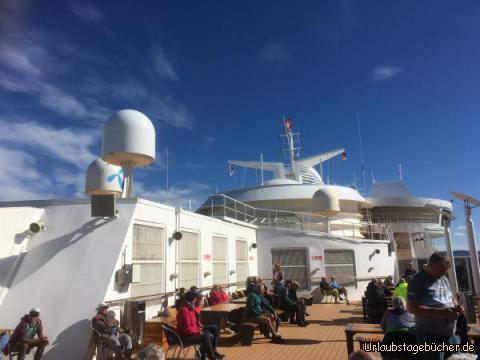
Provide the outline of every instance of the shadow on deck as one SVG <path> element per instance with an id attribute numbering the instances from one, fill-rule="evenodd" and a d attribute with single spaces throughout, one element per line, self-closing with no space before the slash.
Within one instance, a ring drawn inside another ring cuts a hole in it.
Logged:
<path id="1" fill-rule="evenodd" d="M 311 359 L 344 360 L 348 359 L 344 330 L 347 322 L 363 322 L 361 303 L 353 303 L 349 305 L 341 304 L 316 304 L 307 308 L 310 315 L 307 319 L 311 324 L 307 327 L 299 327 L 283 322 L 278 332 L 286 339 L 286 344 L 274 344 L 256 332 L 253 344 L 249 347 L 236 346 L 228 347 L 218 347 L 219 352 L 226 355 L 226 359 L 245 360 L 261 359 L 266 360 L 307 360 Z M 193 360 L 193 351 L 187 357 Z"/>

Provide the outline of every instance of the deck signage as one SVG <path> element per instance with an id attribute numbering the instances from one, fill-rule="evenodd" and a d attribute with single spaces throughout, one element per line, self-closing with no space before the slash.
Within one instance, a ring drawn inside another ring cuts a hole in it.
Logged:
<path id="1" fill-rule="evenodd" d="M 323 256 L 319 255 L 314 255 L 316 256 L 311 256 L 311 260 L 316 260 L 320 261 L 323 260 Z"/>

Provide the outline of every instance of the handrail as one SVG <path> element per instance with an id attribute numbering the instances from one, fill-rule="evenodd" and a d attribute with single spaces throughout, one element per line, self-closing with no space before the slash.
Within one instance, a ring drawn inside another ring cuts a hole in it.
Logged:
<path id="1" fill-rule="evenodd" d="M 342 232 L 344 237 L 364 237 L 362 232 L 370 235 L 370 238 L 374 238 L 373 234 L 379 234 L 379 238 L 388 239 L 387 225 L 377 223 L 361 221 L 357 223 L 338 217 L 328 217 L 321 215 L 305 212 L 297 212 L 293 211 L 258 208 L 251 206 L 224 194 L 215 194 L 210 197 L 209 203 L 205 203 L 202 209 L 204 209 L 203 213 L 212 217 L 219 217 L 225 219 L 232 218 L 236 220 L 245 221 L 260 226 L 287 227 L 285 228 L 297 227 L 303 230 L 312 230 L 324 232 L 329 234 L 342 235 L 338 232 Z M 221 208 L 220 211 L 215 211 L 216 208 Z"/>

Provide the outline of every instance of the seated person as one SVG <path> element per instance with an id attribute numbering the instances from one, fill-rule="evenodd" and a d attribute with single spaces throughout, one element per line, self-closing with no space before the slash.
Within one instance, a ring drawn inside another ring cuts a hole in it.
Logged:
<path id="1" fill-rule="evenodd" d="M 396 297 L 402 297 L 405 301 L 407 298 L 408 288 L 408 284 L 406 280 L 402 277 L 399 282 L 395 288 L 393 292 L 393 296 Z"/>
<path id="2" fill-rule="evenodd" d="M 368 305 L 369 313 L 372 323 L 380 323 L 384 313 L 387 308 L 387 303 L 385 299 L 385 295 L 382 287 L 378 286 L 378 279 L 372 279 L 372 281 L 368 284 L 366 292 L 367 301 Z"/>
<path id="3" fill-rule="evenodd" d="M 384 282 L 384 286 L 390 288 L 394 288 L 395 286 L 395 284 L 393 282 L 393 277 L 391 276 L 387 276 L 387 277 Z"/>
<path id="4" fill-rule="evenodd" d="M 8 349 L 7 345 L 9 341 L 10 338 L 7 332 L 5 331 L 0 331 L 0 360 L 3 359 L 2 351 L 3 351 L 5 355 L 8 355 Z"/>
<path id="5" fill-rule="evenodd" d="M 413 276 L 417 273 L 417 271 L 411 262 L 407 267 L 405 271 L 403 276 L 407 282 L 408 283 Z"/>
<path id="6" fill-rule="evenodd" d="M 48 338 L 44 336 L 42 322 L 40 318 L 40 310 L 35 307 L 30 310 L 29 314 L 24 315 L 15 329 L 9 341 L 11 352 L 18 352 L 17 360 L 24 360 L 26 355 L 32 348 L 36 347 L 34 359 L 39 360 L 42 358 L 44 349 L 48 343 Z M 38 339 L 34 337 L 38 335 Z"/>
<path id="7" fill-rule="evenodd" d="M 214 325 L 200 328 L 195 315 L 193 302 L 198 298 L 202 298 L 200 294 L 189 291 L 185 295 L 184 301 L 177 312 L 177 328 L 175 329 L 186 345 L 196 344 L 200 344 L 201 359 L 208 359 L 210 360 L 223 359 L 223 355 L 219 354 L 216 350 L 218 339 L 218 328 Z"/>
<path id="8" fill-rule="evenodd" d="M 177 294 L 177 298 L 176 298 L 174 307 L 178 310 L 183 300 L 185 293 L 185 288 L 181 287 L 183 288 L 177 289 L 179 290 Z"/>
<path id="9" fill-rule="evenodd" d="M 257 278 L 256 276 L 252 276 L 252 277 L 247 278 L 247 282 L 246 286 L 247 294 L 249 294 L 253 291 L 255 291 L 255 289 L 257 282 Z"/>
<path id="10" fill-rule="evenodd" d="M 227 302 L 225 296 L 224 298 L 224 293 L 221 292 L 219 286 L 215 284 L 216 285 L 213 285 L 208 298 L 209 306 L 212 306 L 229 302 L 228 300 Z"/>
<path id="11" fill-rule="evenodd" d="M 323 295 L 333 296 L 335 298 L 335 302 L 336 304 L 340 303 L 339 300 L 339 294 L 338 289 L 331 288 L 328 282 L 327 283 L 327 279 L 324 275 L 321 279 L 320 285 L 320 289 Z"/>
<path id="12" fill-rule="evenodd" d="M 274 320 L 275 324 L 275 331 L 278 332 L 278 329 L 280 325 L 280 320 L 275 311 L 273 307 L 273 304 L 271 299 L 271 295 L 267 287 L 268 286 L 262 285 L 263 293 L 262 291 L 261 298 L 261 307 L 265 314 Z M 270 337 L 269 333 L 266 329 L 263 329 L 263 333 L 267 339 Z"/>
<path id="13" fill-rule="evenodd" d="M 402 344 L 415 345 L 417 344 L 415 324 L 415 319 L 413 314 L 409 313 L 406 309 L 405 300 L 400 297 L 395 297 L 392 301 L 393 309 L 385 311 L 381 321 L 381 326 L 385 334 L 382 344 Z M 391 357 L 406 356 L 409 358 L 417 358 L 411 353 L 400 353 L 402 352 L 388 353 L 386 352 L 381 354 L 387 359 L 391 354 Z"/>
<path id="14" fill-rule="evenodd" d="M 231 299 L 227 292 L 222 285 L 219 285 L 219 288 L 218 288 L 221 295 L 221 300 L 222 298 L 223 303 L 228 303 L 232 300 Z"/>
<path id="15" fill-rule="evenodd" d="M 132 342 L 131 337 L 120 328 L 119 323 L 115 316 L 116 316 L 114 311 L 110 310 L 106 314 L 108 320 L 112 327 L 112 337 L 117 339 L 121 345 L 124 355 L 126 359 L 130 359 L 132 352 Z"/>
<path id="16" fill-rule="evenodd" d="M 275 320 L 274 316 L 270 313 L 264 311 L 262 307 L 262 298 L 263 286 L 262 284 L 258 284 L 255 289 L 256 290 L 250 292 L 247 299 L 247 303 L 245 313 L 245 320 L 248 322 L 252 322 L 264 326 L 267 332 L 272 335 L 272 342 L 277 343 L 283 343 L 285 342 L 281 337 L 275 330 Z"/>
<path id="17" fill-rule="evenodd" d="M 117 325 L 111 322 L 109 318 L 107 317 L 107 313 L 109 306 L 105 304 L 99 304 L 97 308 L 97 313 L 92 320 L 92 327 L 99 332 L 102 339 L 103 344 L 104 348 L 108 348 L 114 352 L 116 358 L 124 359 L 124 355 L 122 345 L 116 335 L 114 335 L 114 329 Z M 131 354 L 131 348 L 130 351 Z"/>
<path id="18" fill-rule="evenodd" d="M 349 304 L 348 296 L 348 292 L 346 288 L 342 286 L 335 280 L 335 276 L 331 275 L 331 280 L 329 284 L 329 287 L 333 289 L 337 289 L 339 294 L 340 295 L 344 295 L 344 298 L 346 302 L 346 304 Z"/>
<path id="19" fill-rule="evenodd" d="M 305 320 L 305 307 L 304 303 L 299 300 L 296 294 L 296 290 L 298 286 L 295 286 L 291 280 L 287 280 L 284 285 L 279 290 L 279 304 L 280 308 L 289 313 L 290 317 L 290 323 L 293 324 L 295 323 L 299 326 L 303 327 L 309 324 Z"/>

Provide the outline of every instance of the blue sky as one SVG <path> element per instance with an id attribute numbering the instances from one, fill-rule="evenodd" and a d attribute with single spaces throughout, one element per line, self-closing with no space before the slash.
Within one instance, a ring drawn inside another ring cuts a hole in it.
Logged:
<path id="1" fill-rule="evenodd" d="M 292 116 L 295 129 L 302 131 L 305 156 L 345 146 L 349 155 L 348 161 L 331 160 L 327 166 L 331 182 L 348 185 L 360 171 L 359 143 L 356 118 L 359 114 L 364 147 L 367 185 L 371 184 L 372 170 L 377 181 L 398 180 L 398 164 L 402 163 L 404 180 L 414 195 L 450 199 L 449 191 L 456 190 L 480 197 L 478 147 L 480 108 L 480 24 L 480 3 L 473 1 L 454 3 L 450 1 L 308 1 L 299 6 L 286 1 L 188 1 L 150 2 L 117 1 L 87 2 L 6 0 L 0 4 L 0 172 L 0 200 L 82 196 L 85 168 L 99 155 L 102 125 L 118 109 L 133 108 L 143 112 L 154 122 L 157 134 L 157 162 L 151 167 L 137 171 L 137 194 L 157 200 L 166 196 L 166 147 L 169 154 L 169 196 L 191 196 L 234 187 L 235 177 L 228 177 L 226 161 L 230 159 L 255 160 L 263 153 L 265 160 L 278 160 L 282 116 Z M 461 203 L 456 202 L 455 244 L 457 248 L 465 248 Z M 255 173 L 237 173 L 237 184 L 255 185 Z M 480 221 L 480 208 L 473 219 Z"/>

